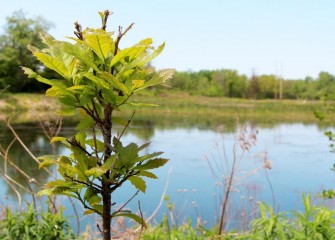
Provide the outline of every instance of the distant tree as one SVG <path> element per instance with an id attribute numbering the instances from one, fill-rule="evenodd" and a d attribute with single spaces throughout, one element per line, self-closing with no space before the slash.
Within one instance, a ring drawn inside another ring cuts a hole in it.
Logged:
<path id="1" fill-rule="evenodd" d="M 258 82 L 259 84 L 259 98 L 271 99 L 276 97 L 275 96 L 277 91 L 277 81 L 276 76 L 272 75 L 260 75 L 259 78 Z"/>
<path id="2" fill-rule="evenodd" d="M 247 92 L 247 97 L 250 98 L 257 99 L 259 98 L 260 88 L 259 84 L 259 80 L 258 76 L 254 75 L 253 75 L 249 81 L 248 83 Z"/>
<path id="3" fill-rule="evenodd" d="M 44 70 L 39 62 L 32 56 L 27 48 L 27 44 L 31 44 L 42 49 L 43 43 L 39 35 L 42 32 L 47 32 L 53 24 L 40 17 L 34 18 L 27 18 L 24 12 L 20 11 L 16 11 L 9 17 L 7 17 L 7 23 L 4 29 L 4 34 L 0 36 L 0 88 L 4 88 L 8 86 L 10 91 L 15 92 L 37 92 L 46 89 L 44 84 L 39 83 L 27 77 L 20 68 L 20 66 L 27 66 L 40 73 Z"/>

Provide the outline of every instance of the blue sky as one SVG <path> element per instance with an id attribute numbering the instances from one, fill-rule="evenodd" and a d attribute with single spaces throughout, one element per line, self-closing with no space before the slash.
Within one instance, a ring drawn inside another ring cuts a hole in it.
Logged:
<path id="1" fill-rule="evenodd" d="M 7 16 L 11 15 L 13 11 L 21 9 L 26 12 L 28 17 L 42 16 L 56 25 L 50 32 L 54 37 L 59 38 L 73 35 L 73 23 L 76 19 L 85 27 L 91 27 L 100 26 L 100 21 L 97 11 L 108 9 L 115 13 L 110 18 L 108 30 L 116 30 L 119 25 L 125 27 L 134 21 L 135 25 L 120 46 L 127 46 L 147 37 L 152 37 L 156 46 L 165 41 L 166 45 L 164 52 L 152 64 L 157 68 L 175 68 L 179 71 L 197 71 L 203 69 L 234 69 L 249 76 L 254 71 L 258 74 L 276 74 L 288 78 L 303 78 L 307 76 L 316 77 L 320 71 L 326 71 L 335 74 L 335 0 L 194 0 L 190 1 L 182 0 L 118 0 L 60 0 L 56 1 L 36 0 L 11 0 L 1 5 L 0 20 L 0 27 L 5 25 Z"/>

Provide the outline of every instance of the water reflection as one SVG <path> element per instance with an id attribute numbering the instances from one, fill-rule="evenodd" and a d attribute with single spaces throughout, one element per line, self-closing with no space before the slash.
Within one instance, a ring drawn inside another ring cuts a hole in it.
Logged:
<path id="1" fill-rule="evenodd" d="M 15 137 L 9 128 L 5 126 L 0 126 L 0 143 L 2 154 L 0 169 L 1 173 L 7 175 L 9 181 L 13 183 L 14 186 L 20 185 L 35 193 L 41 189 L 39 185 L 43 185 L 47 181 L 49 174 L 45 171 L 39 170 L 38 165 Z M 36 157 L 43 155 L 52 154 L 58 152 L 61 146 L 50 145 L 49 140 L 40 127 L 36 124 L 31 124 L 29 125 L 19 125 L 21 126 L 14 125 L 13 127 L 21 140 Z M 7 196 L 16 198 L 16 194 L 13 188 L 7 184 L 3 184 L 2 193 Z M 19 188 L 18 188 L 23 196 L 28 193 Z M 23 170 L 23 173 L 19 170 Z"/>
<path id="2" fill-rule="evenodd" d="M 139 194 L 130 206 L 136 212 L 138 199 L 140 200 L 142 210 L 146 216 L 150 216 L 160 201 L 161 195 L 168 180 L 169 184 L 167 193 L 180 212 L 179 222 L 189 217 L 195 221 L 199 216 L 211 226 L 216 221 L 220 194 L 204 156 L 217 161 L 223 160 L 215 146 L 225 147 L 227 151 L 227 158 L 230 159 L 232 146 L 235 140 L 235 128 L 236 120 L 231 118 L 213 122 L 207 119 L 180 117 L 181 122 L 174 118 L 152 116 L 147 118 L 135 120 L 124 136 L 124 143 L 134 141 L 140 143 L 151 142 L 148 152 L 164 151 L 164 157 L 171 159 L 164 168 L 158 170 L 154 173 L 160 177 L 158 181 L 149 181 L 146 194 Z M 333 157 L 328 148 L 328 141 L 322 133 L 330 127 L 319 123 L 285 123 L 248 122 L 253 129 L 258 129 L 259 134 L 255 152 L 267 151 L 273 163 L 273 168 L 269 174 L 275 193 L 275 197 L 279 209 L 287 211 L 299 208 L 299 200 L 301 192 L 316 192 L 323 188 L 331 188 L 334 183 L 334 175 L 330 170 Z M 234 211 L 235 224 L 242 228 L 246 226 L 245 218 L 241 218 L 242 213 L 249 215 L 255 213 L 257 201 L 264 201 L 271 204 L 272 200 L 269 187 L 263 172 L 259 172 L 237 186 L 232 203 L 241 211 Z M 54 149 L 50 146 L 49 141 L 40 128 L 38 123 L 13 126 L 22 140 L 36 156 L 51 154 L 55 149 L 57 153 L 66 154 L 66 150 L 59 145 Z M 42 183 L 46 182 L 49 176 L 46 172 L 39 170 L 37 165 L 17 141 L 8 152 L 12 160 L 30 176 Z M 14 136 L 7 127 L 0 126 L 0 145 L 6 150 Z M 125 190 L 117 193 L 113 201 L 122 202 L 134 193 L 133 186 L 127 185 Z M 8 195 L 13 199 L 12 204 L 16 202 L 16 193 L 2 181 L 0 185 L 0 196 Z M 246 171 L 257 167 L 261 164 L 250 153 L 248 161 L 244 162 L 241 169 Z M 7 173 L 14 179 L 24 186 L 28 184 L 13 167 L 8 166 Z M 64 127 L 60 135 L 69 137 L 75 131 L 70 127 Z M 162 207 L 156 219 L 160 219 L 165 212 L 166 208 Z M 35 192 L 39 190 L 38 185 L 30 184 Z M 4 172 L 4 161 L 0 160 L 0 169 Z M 66 201 L 61 201 L 63 205 L 70 206 Z M 70 121 L 62 125 L 67 126 L 72 125 Z M 172 171 L 169 179 L 168 172 L 171 167 Z M 122 131 L 121 126 L 115 131 Z M 219 125 L 222 131 L 218 131 Z"/>

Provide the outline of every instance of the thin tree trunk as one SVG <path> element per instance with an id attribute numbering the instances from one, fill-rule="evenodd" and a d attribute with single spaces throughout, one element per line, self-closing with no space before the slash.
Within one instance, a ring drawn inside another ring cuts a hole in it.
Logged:
<path id="1" fill-rule="evenodd" d="M 102 214 L 103 226 L 102 233 L 103 231 L 103 240 L 110 240 L 111 238 L 111 195 L 110 182 L 108 181 L 110 174 L 109 170 L 108 172 L 104 173 L 106 178 L 102 180 L 102 196 L 103 210 Z M 112 133 L 112 109 L 110 105 L 109 105 L 105 107 L 104 112 L 104 119 L 102 129 L 103 138 L 104 142 L 104 162 L 106 162 L 111 155 L 112 153 L 111 145 Z"/>

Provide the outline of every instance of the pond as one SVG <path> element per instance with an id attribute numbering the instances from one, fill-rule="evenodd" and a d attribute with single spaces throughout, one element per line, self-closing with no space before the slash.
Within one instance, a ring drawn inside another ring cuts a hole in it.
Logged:
<path id="1" fill-rule="evenodd" d="M 301 209 L 301 199 L 302 193 L 310 193 L 314 196 L 323 189 L 333 188 L 335 184 L 335 174 L 331 169 L 334 162 L 334 154 L 330 152 L 328 138 L 323 134 L 327 130 L 334 130 L 332 126 L 321 126 L 314 123 L 306 124 L 298 123 L 279 123 L 273 124 L 259 123 L 246 123 L 247 137 L 254 132 L 257 136 L 256 140 L 252 134 L 252 139 L 246 139 L 251 143 L 250 149 L 243 151 L 238 147 L 241 143 L 241 137 L 229 122 L 219 126 L 205 125 L 186 127 L 173 121 L 169 124 L 164 125 L 146 120 L 134 123 L 122 138 L 124 142 L 135 142 L 139 144 L 151 142 L 148 152 L 163 151 L 165 157 L 171 160 L 163 168 L 157 169 L 154 173 L 160 178 L 156 180 L 148 180 L 146 193 L 137 195 L 128 207 L 134 211 L 138 211 L 138 201 L 140 201 L 141 210 L 147 218 L 159 208 L 155 219 L 159 221 L 164 214 L 168 214 L 178 224 L 187 219 L 191 219 L 193 223 L 200 221 L 209 228 L 217 222 L 219 209 L 223 191 L 223 178 L 227 177 L 233 160 L 237 160 L 236 174 L 234 180 L 232 197 L 228 211 L 229 215 L 229 223 L 227 227 L 245 229 L 252 218 L 257 215 L 257 201 L 263 201 L 281 211 L 288 211 Z M 52 150 L 46 137 L 37 124 L 13 126 L 25 144 L 37 156 L 54 152 L 61 154 L 69 154 L 61 145 Z M 25 171 L 29 176 L 33 176 L 38 182 L 45 183 L 49 177 L 48 173 L 38 170 L 38 166 L 16 140 L 9 150 L 8 155 L 12 161 Z M 32 201 L 31 196 L 18 188 L 19 194 L 4 180 L 0 178 L 0 205 L 16 208 L 18 204 L 18 194 L 22 197 L 22 201 L 28 203 Z M 23 179 L 18 171 L 7 163 L 1 161 L 0 169 L 2 174 L 7 173 L 13 180 L 19 182 L 24 188 L 30 186 L 36 193 L 39 188 L 36 184 L 30 184 Z M 126 185 L 124 190 L 116 192 L 112 199 L 118 204 L 127 201 L 137 191 L 130 185 Z M 58 202 L 65 206 L 65 213 L 69 218 L 73 227 L 77 228 L 73 210 L 67 198 L 58 196 Z M 9 129 L 4 126 L 1 128 L 0 143 L 4 151 L 14 137 Z M 94 230 L 97 221 L 94 217 L 80 216 L 80 229 L 84 231 L 86 224 L 91 224 Z M 163 195 L 169 196 L 169 202 L 175 204 L 172 212 L 168 212 Z M 73 132 L 73 128 L 63 128 L 61 135 L 69 136 Z M 317 197 L 313 197 L 314 201 L 320 201 Z M 266 162 L 268 168 L 263 167 Z M 78 211 L 82 208 L 77 205 Z"/>

